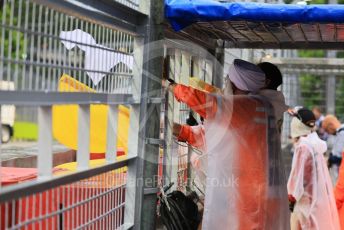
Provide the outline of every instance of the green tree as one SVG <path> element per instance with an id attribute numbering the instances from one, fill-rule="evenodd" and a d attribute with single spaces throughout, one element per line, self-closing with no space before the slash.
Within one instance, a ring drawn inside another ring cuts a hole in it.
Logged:
<path id="1" fill-rule="evenodd" d="M 324 57 L 326 56 L 326 52 L 323 50 L 299 50 L 298 53 L 299 57 L 308 58 L 315 57 L 319 58 Z"/>
<path id="2" fill-rule="evenodd" d="M 325 78 L 321 76 L 318 76 L 310 74 L 303 74 L 305 73 L 299 75 L 300 90 L 301 98 L 300 102 L 304 106 L 308 108 L 312 108 L 314 106 L 318 106 L 322 107 L 324 105 L 325 91 L 324 87 L 326 86 Z M 314 58 L 314 57 L 318 58 L 325 57 L 326 53 L 324 50 L 299 50 L 298 53 L 299 57 L 306 58 Z"/>
<path id="3" fill-rule="evenodd" d="M 344 99 L 343 101 L 344 95 L 344 76 L 337 76 L 336 79 L 336 97 L 335 110 L 336 116 L 338 116 L 342 122 L 344 119 Z"/>
<path id="4" fill-rule="evenodd" d="M 316 76 L 309 74 L 303 74 L 299 77 L 301 96 L 301 101 L 302 105 L 308 108 L 312 108 L 314 106 L 318 106 L 322 107 L 324 104 L 325 93 L 324 86 L 326 85 L 325 78 L 320 76 Z"/>
<path id="5" fill-rule="evenodd" d="M 4 50 L 2 51 L 5 58 L 16 58 L 17 54 L 19 58 L 24 58 L 26 53 L 25 46 L 26 41 L 24 37 L 24 33 L 21 32 L 17 29 L 10 28 L 2 26 L 0 26 L 1 30 L 0 31 L 0 38 L 4 35 L 4 45 L 2 46 Z M 0 9 L 0 20 L 5 20 L 5 25 L 10 25 L 13 27 L 17 27 L 19 20 L 16 13 L 21 6 L 22 11 L 25 12 L 26 3 L 19 5 L 19 1 L 14 1 L 6 4 L 0 3 L 1 8 Z M 23 17 L 20 21 L 24 21 Z M 13 13 L 12 10 L 12 5 L 13 3 Z M 10 23 L 11 17 L 12 21 Z M 16 53 L 18 49 L 18 54 Z M 12 17 L 11 16 L 12 13 Z"/>

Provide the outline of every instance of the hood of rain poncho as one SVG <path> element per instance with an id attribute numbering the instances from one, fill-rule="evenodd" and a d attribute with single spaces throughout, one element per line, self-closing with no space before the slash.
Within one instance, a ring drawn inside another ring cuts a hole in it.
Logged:
<path id="1" fill-rule="evenodd" d="M 291 123 L 291 137 L 294 138 L 295 138 L 310 134 L 312 132 L 312 128 L 308 126 L 301 122 L 298 118 L 294 117 L 293 116 Z"/>
<path id="2" fill-rule="evenodd" d="M 320 139 L 316 132 L 314 132 L 305 137 L 301 137 L 300 139 L 300 143 L 304 143 L 308 145 L 308 146 L 312 148 L 312 150 L 319 154 L 322 154 L 326 152 L 327 150 L 327 146 L 326 142 Z M 309 128 L 310 127 L 306 126 L 307 127 Z"/>

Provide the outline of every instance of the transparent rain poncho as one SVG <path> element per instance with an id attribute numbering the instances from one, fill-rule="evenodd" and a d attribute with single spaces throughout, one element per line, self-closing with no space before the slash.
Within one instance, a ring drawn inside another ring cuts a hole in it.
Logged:
<path id="1" fill-rule="evenodd" d="M 344 164 L 341 164 L 339 170 L 339 175 L 335 188 L 334 192 L 339 218 L 341 229 L 344 229 Z"/>
<path id="2" fill-rule="evenodd" d="M 202 229 L 238 229 L 243 230 L 254 229 L 275 230 L 289 229 L 289 213 L 287 197 L 286 180 L 281 153 L 280 137 L 277 131 L 271 106 L 263 97 L 245 96 L 234 96 L 230 97 L 216 97 L 217 109 L 216 114 L 207 118 L 205 125 L 208 163 L 204 214 L 203 218 Z"/>
<path id="3" fill-rule="evenodd" d="M 322 141 L 314 131 L 306 137 L 301 137 L 299 141 L 296 145 L 293 158 L 292 167 L 288 182 L 288 193 L 296 199 L 296 203 L 294 209 L 294 213 L 298 222 L 302 229 L 313 230 L 313 229 L 320 230 L 324 229 L 329 230 L 335 230 L 340 229 L 338 215 L 334 197 L 333 189 L 328 169 L 325 162 L 323 154 L 327 149 L 326 142 Z"/>
<path id="4" fill-rule="evenodd" d="M 200 185 L 200 189 L 201 189 L 203 193 L 205 191 L 206 183 L 206 172 L 207 164 L 206 149 L 205 132 L 204 127 L 203 125 L 200 125 L 196 126 L 192 126 L 191 129 L 193 134 L 199 141 L 198 140 L 199 145 L 193 147 L 197 147 L 199 151 L 194 151 L 192 152 L 190 157 L 190 161 L 196 173 L 196 176 L 195 181 L 196 185 Z"/>
<path id="5" fill-rule="evenodd" d="M 205 204 L 202 225 L 202 229 L 234 229 L 246 230 L 253 229 L 280 230 L 289 229 L 289 220 L 290 212 L 288 206 L 287 185 L 281 153 L 280 136 L 277 131 L 273 109 L 265 98 L 257 96 L 220 96 L 207 93 L 178 84 L 174 88 L 174 94 L 177 100 L 185 103 L 196 112 L 205 118 L 206 154 L 207 159 Z"/>
<path id="6" fill-rule="evenodd" d="M 192 166 L 193 171 L 195 172 L 195 176 L 193 182 L 199 191 L 201 191 L 203 195 L 205 191 L 206 181 L 206 176 L 207 162 L 205 140 L 205 132 L 203 124 L 195 126 L 183 125 L 179 134 L 178 139 L 180 141 L 187 142 L 192 148 L 190 158 L 190 162 Z"/>

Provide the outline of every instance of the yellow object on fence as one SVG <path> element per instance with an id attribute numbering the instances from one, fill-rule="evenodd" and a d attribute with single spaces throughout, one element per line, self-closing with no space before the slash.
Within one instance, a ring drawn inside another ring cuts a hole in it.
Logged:
<path id="1" fill-rule="evenodd" d="M 78 105 L 57 105 L 53 107 L 53 132 L 54 138 L 64 145 L 72 149 L 77 150 L 78 146 Z M 108 105 L 90 105 L 90 153 L 102 153 L 106 152 L 107 124 Z M 128 147 L 129 117 L 129 109 L 125 106 L 119 105 L 117 140 L 117 148 L 122 148 L 127 155 Z M 95 90 L 65 74 L 59 79 L 59 92 L 95 92 Z"/>
<path id="2" fill-rule="evenodd" d="M 189 79 L 189 83 L 190 87 L 203 91 L 211 93 L 221 93 L 221 90 L 218 88 L 210 84 L 209 84 L 202 80 L 196 77 L 190 77 Z"/>

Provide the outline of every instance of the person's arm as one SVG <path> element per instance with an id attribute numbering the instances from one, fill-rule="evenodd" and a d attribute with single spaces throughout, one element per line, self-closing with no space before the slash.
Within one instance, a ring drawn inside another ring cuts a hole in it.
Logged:
<path id="1" fill-rule="evenodd" d="M 342 207 L 344 200 L 344 164 L 341 164 L 340 166 L 338 179 L 334 191 L 337 208 L 338 209 L 340 209 Z"/>
<path id="2" fill-rule="evenodd" d="M 196 112 L 201 116 L 205 118 L 211 117 L 211 116 L 215 115 L 217 108 L 217 104 L 216 97 L 209 94 L 205 92 L 183 85 L 174 83 L 169 86 L 169 90 L 173 93 L 175 97 L 179 102 L 183 102 L 187 104 L 192 110 Z"/>
<path id="3" fill-rule="evenodd" d="M 174 122 L 173 129 L 173 135 L 177 137 L 178 141 L 185 142 L 186 142 L 192 146 L 200 149 L 204 149 L 205 144 L 204 141 L 204 132 L 202 129 L 201 125 L 197 126 L 182 125 L 175 123 Z"/>

